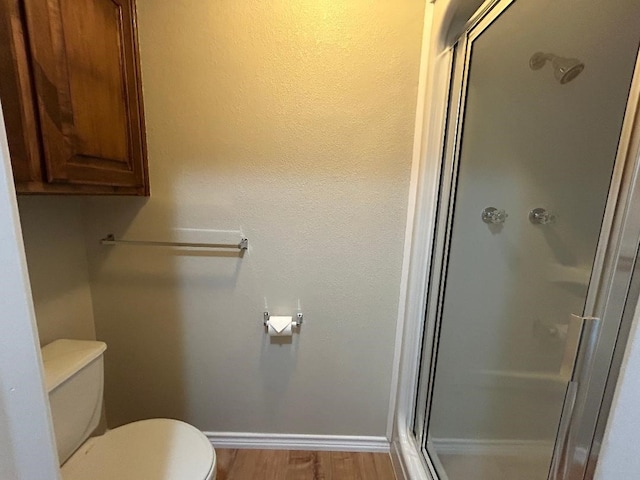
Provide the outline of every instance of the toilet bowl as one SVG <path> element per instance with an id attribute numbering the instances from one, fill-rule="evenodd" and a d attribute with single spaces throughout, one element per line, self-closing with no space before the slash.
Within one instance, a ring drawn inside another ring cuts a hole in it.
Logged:
<path id="1" fill-rule="evenodd" d="M 97 480 L 184 479 L 213 480 L 215 476 L 215 453 L 208 440 L 202 433 L 193 427 L 180 421 L 165 419 L 153 419 L 135 422 L 111 430 L 102 436 L 89 439 L 62 465 L 61 472 L 64 480 Z"/>
<path id="2" fill-rule="evenodd" d="M 107 346 L 101 342 L 72 340 L 58 340 L 42 348 L 45 378 L 51 409 L 58 453 L 61 464 L 61 473 L 63 480 L 141 480 L 214 480 L 216 476 L 216 458 L 215 451 L 206 436 L 194 427 L 181 421 L 169 419 L 153 419 L 137 421 L 108 431 L 103 435 L 91 437 L 99 422 L 102 409 L 103 379 L 103 354 Z"/>

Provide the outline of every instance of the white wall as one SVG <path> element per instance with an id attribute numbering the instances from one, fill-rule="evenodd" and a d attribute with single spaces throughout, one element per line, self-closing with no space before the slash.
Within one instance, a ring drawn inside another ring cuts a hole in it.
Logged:
<path id="1" fill-rule="evenodd" d="M 185 418 L 203 430 L 383 436 L 386 430 L 409 177 L 424 2 L 405 0 L 400 2 L 266 1 L 212 2 L 208 1 L 138 1 L 141 57 L 152 195 L 150 199 L 107 198 L 91 200 L 87 213 L 87 237 L 97 335 L 109 345 L 106 360 L 107 415 L 113 425 L 152 415 Z M 173 252 L 161 249 L 99 247 L 96 240 L 108 233 L 131 238 L 166 239 L 173 228 L 241 229 L 250 241 L 250 251 L 244 256 Z M 294 314 L 300 301 L 306 323 L 290 345 L 270 343 L 261 325 L 265 302 L 273 313 Z"/>
<path id="2" fill-rule="evenodd" d="M 21 196 L 18 200 L 22 230 L 40 341 L 44 345 L 60 338 L 83 339 L 95 339 L 95 331 L 82 217 L 82 198 L 58 196 Z"/>
<path id="3" fill-rule="evenodd" d="M 636 311 L 625 354 L 603 442 L 599 460 L 595 475 L 595 480 L 608 480 L 637 478 L 640 474 L 640 457 L 638 453 L 638 433 L 640 429 L 640 411 L 637 406 L 640 398 L 640 381 L 638 375 L 640 367 L 640 303 Z"/>
<path id="4" fill-rule="evenodd" d="M 3 119 L 0 114 L 0 263 L 2 270 L 0 277 L 0 373 L 0 479 L 28 480 L 33 479 L 52 480 L 58 477 L 58 462 L 52 434 L 52 428 L 40 365 L 40 354 L 37 334 L 18 219 L 18 215 Z"/>

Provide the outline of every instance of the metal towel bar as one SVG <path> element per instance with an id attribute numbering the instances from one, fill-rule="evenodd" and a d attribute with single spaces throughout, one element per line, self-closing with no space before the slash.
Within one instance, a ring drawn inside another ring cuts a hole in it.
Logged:
<path id="1" fill-rule="evenodd" d="M 177 247 L 200 248 L 231 249 L 237 249 L 243 251 L 248 249 L 248 238 L 242 237 L 238 243 L 223 243 L 219 244 L 213 243 L 189 242 L 156 241 L 138 240 L 130 240 L 116 239 L 113 234 L 109 234 L 99 242 L 103 245 L 121 245 L 144 246 Z"/>

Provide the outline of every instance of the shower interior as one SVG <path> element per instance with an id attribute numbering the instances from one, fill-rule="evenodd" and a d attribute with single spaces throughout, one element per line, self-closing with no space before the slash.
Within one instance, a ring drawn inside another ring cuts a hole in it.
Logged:
<path id="1" fill-rule="evenodd" d="M 513 0 L 499 2 L 499 14 L 472 25 L 456 44 L 448 129 L 438 221 L 426 321 L 433 334 L 425 334 L 414 426 L 415 436 L 441 479 L 456 480 L 573 478 L 557 471 L 557 442 L 576 351 L 570 347 L 578 329 L 571 315 L 581 316 L 590 302 L 589 288 L 639 45 L 640 1 L 616 1 L 616 8 L 604 8 L 598 1 Z M 607 364 L 593 364 L 593 369 L 607 369 Z"/>

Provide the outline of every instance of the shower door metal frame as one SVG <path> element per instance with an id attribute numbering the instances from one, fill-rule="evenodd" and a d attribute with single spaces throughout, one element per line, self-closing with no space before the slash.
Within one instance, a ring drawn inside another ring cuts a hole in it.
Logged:
<path id="1" fill-rule="evenodd" d="M 626 108 L 595 260 L 585 306 L 585 314 L 600 318 L 603 330 L 592 362 L 606 362 L 608 369 L 605 375 L 591 375 L 585 378 L 582 392 L 578 397 L 568 436 L 568 461 L 566 466 L 567 472 L 582 471 L 584 478 L 593 478 L 625 348 L 634 314 L 640 297 L 640 266 L 638 261 L 640 240 L 640 180 L 640 52 L 638 50 Z M 586 367 L 585 374 L 590 371 Z"/>
<path id="2" fill-rule="evenodd" d="M 431 257 L 423 337 L 421 366 L 418 381 L 418 389 L 416 406 L 425 405 L 421 412 L 417 410 L 414 427 L 417 439 L 422 448 L 422 452 L 430 461 L 430 469 L 432 476 L 437 479 L 436 465 L 441 465 L 437 455 L 430 447 L 428 430 L 435 374 L 436 357 L 438 352 L 437 343 L 439 335 L 447 273 L 449 247 L 455 203 L 461 139 L 460 133 L 463 126 L 465 111 L 467 86 L 470 63 L 471 43 L 516 0 L 487 0 L 466 25 L 463 32 L 453 46 L 453 60 L 445 134 L 444 149 L 441 168 L 434 238 Z M 424 364 L 424 358 L 429 358 L 428 366 Z"/>
<path id="3" fill-rule="evenodd" d="M 549 480 L 583 480 L 593 476 L 631 323 L 640 292 L 640 266 L 636 263 L 640 238 L 640 209 L 633 209 L 632 205 L 640 205 L 640 55 L 637 55 L 633 78 L 628 98 L 603 219 L 584 309 L 581 316 L 600 318 L 603 325 L 601 337 L 587 339 L 577 356 L 578 387 L 572 408 L 563 408 L 562 422 L 568 427 L 563 438 L 557 438 L 552 465 L 559 464 L 557 476 L 549 472 Z M 437 198 L 435 230 L 429 277 L 425 320 L 414 423 L 416 438 L 435 478 L 434 463 L 440 463 L 430 447 L 428 429 L 441 318 L 458 171 L 472 44 L 515 0 L 487 0 L 469 22 L 454 46 L 454 59 L 450 84 L 445 145 L 441 168 L 441 178 Z M 597 362 L 607 366 L 606 374 L 596 375 L 591 367 Z M 584 351 L 593 353 L 585 357 Z M 632 282 L 634 269 L 637 273 Z"/>

